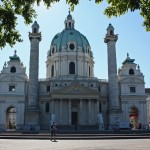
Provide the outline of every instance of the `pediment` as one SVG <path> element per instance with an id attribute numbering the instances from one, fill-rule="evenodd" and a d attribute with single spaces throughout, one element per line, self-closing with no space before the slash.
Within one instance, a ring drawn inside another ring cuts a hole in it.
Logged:
<path id="1" fill-rule="evenodd" d="M 0 81 L 7 82 L 16 82 L 25 81 L 25 78 L 19 76 L 13 75 L 14 76 L 10 75 L 5 75 L 7 76 L 2 76 L 0 77 Z"/>
<path id="2" fill-rule="evenodd" d="M 133 84 L 144 83 L 144 81 L 136 77 L 128 77 L 123 79 L 122 78 L 121 83 L 128 83 Z"/>

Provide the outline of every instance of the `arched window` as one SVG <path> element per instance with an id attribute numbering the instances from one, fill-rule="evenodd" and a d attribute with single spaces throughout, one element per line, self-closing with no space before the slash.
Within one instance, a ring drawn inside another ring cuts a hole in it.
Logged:
<path id="1" fill-rule="evenodd" d="M 13 73 L 17 72 L 16 71 L 16 68 L 15 67 L 11 67 L 11 68 L 10 72 Z"/>
<path id="2" fill-rule="evenodd" d="M 35 27 L 34 29 L 34 33 L 37 33 L 37 29 Z"/>
<path id="3" fill-rule="evenodd" d="M 69 22 L 69 26 L 71 29 L 71 22 Z"/>
<path id="4" fill-rule="evenodd" d="M 75 63 L 74 62 L 70 62 L 69 67 L 69 74 L 75 74 Z"/>
<path id="5" fill-rule="evenodd" d="M 49 103 L 46 103 L 45 108 L 45 112 L 47 112 L 48 114 L 49 110 Z"/>
<path id="6" fill-rule="evenodd" d="M 113 35 L 114 34 L 112 30 L 110 30 L 110 35 Z"/>
<path id="7" fill-rule="evenodd" d="M 54 75 L 54 65 L 52 65 L 51 70 L 51 77 L 55 76 Z"/>
<path id="8" fill-rule="evenodd" d="M 129 72 L 130 75 L 134 75 L 134 70 L 132 69 L 130 69 Z"/>

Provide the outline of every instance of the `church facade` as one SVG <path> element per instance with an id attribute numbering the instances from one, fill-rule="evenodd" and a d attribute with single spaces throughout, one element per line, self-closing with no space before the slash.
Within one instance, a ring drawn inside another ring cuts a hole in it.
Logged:
<path id="1" fill-rule="evenodd" d="M 103 80 L 99 79 L 94 76 L 94 59 L 90 44 L 85 36 L 75 29 L 75 22 L 70 13 L 70 11 L 65 21 L 65 27 L 63 31 L 55 35 L 51 42 L 50 49 L 47 54 L 46 67 L 46 79 L 38 79 L 39 67 L 39 44 L 41 40 L 41 34 L 39 31 L 39 26 L 36 20 L 32 26 L 32 32 L 29 33 L 29 38 L 31 45 L 30 53 L 29 78 L 26 74 L 26 69 L 20 59 L 15 52 L 13 56 L 9 57 L 10 59 L 7 63 L 5 62 L 0 75 L 0 130 L 14 129 L 19 130 L 48 130 L 51 122 L 55 121 L 60 130 L 97 130 L 112 129 L 114 125 L 118 125 L 122 128 L 129 128 L 129 123 L 131 128 L 138 129 L 140 125 L 148 124 L 148 119 L 147 102 L 146 98 L 144 76 L 140 69 L 139 65 L 133 62 L 136 60 L 130 58 L 128 53 L 126 58 L 123 62 L 121 67 L 117 73 L 116 52 L 116 44 L 118 37 L 115 33 L 113 26 L 109 24 L 104 40 L 107 45 L 108 61 L 108 80 Z"/>

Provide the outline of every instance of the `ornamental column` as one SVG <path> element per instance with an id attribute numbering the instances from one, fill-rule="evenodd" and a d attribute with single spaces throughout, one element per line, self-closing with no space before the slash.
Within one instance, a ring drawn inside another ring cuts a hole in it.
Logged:
<path id="1" fill-rule="evenodd" d="M 29 32 L 29 37 L 31 45 L 30 48 L 30 57 L 29 80 L 29 84 L 28 101 L 26 113 L 26 118 L 25 123 L 31 131 L 31 127 L 34 130 L 39 129 L 39 110 L 38 93 L 38 81 L 39 63 L 39 43 L 41 40 L 41 32 L 39 32 L 39 26 L 37 22 L 35 21 L 32 26 L 32 32 Z"/>
<path id="2" fill-rule="evenodd" d="M 118 35 L 116 34 L 114 34 L 114 29 L 112 25 L 110 23 L 107 29 L 107 33 L 104 39 L 104 42 L 107 43 L 108 62 L 108 75 L 109 91 L 109 108 L 110 114 L 114 114 L 112 115 L 110 115 L 110 123 L 114 124 L 116 119 L 117 121 L 118 115 L 117 117 L 118 112 L 120 112 L 119 98 L 118 93 L 118 82 L 117 71 L 116 54 L 116 42 L 118 39 Z"/>
<path id="3" fill-rule="evenodd" d="M 38 108 L 38 82 L 39 66 L 39 43 L 41 40 L 41 33 L 39 31 L 39 26 L 37 22 L 36 23 L 36 20 L 32 26 L 32 33 L 29 32 L 29 38 L 31 43 L 30 54 L 30 60 L 29 77 L 29 92 L 28 96 L 29 100 L 28 103 L 28 107 L 31 107 Z"/>

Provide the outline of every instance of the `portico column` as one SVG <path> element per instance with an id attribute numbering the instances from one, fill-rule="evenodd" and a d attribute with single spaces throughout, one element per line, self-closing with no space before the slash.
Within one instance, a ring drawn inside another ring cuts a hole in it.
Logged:
<path id="1" fill-rule="evenodd" d="M 69 116 L 69 125 L 71 125 L 71 99 L 67 100 L 69 101 L 68 104 Z"/>
<path id="2" fill-rule="evenodd" d="M 88 116 L 89 118 L 88 117 L 89 123 L 90 126 L 91 122 L 91 100 L 89 98 L 88 103 Z"/>
<path id="3" fill-rule="evenodd" d="M 60 99 L 60 123 L 62 126 L 62 99 Z"/>
<path id="4" fill-rule="evenodd" d="M 83 119 L 82 116 L 83 118 L 82 112 L 83 114 L 82 108 L 83 110 L 82 106 L 83 108 L 83 101 L 84 100 L 80 99 L 80 125 L 82 125 L 82 121 Z"/>

